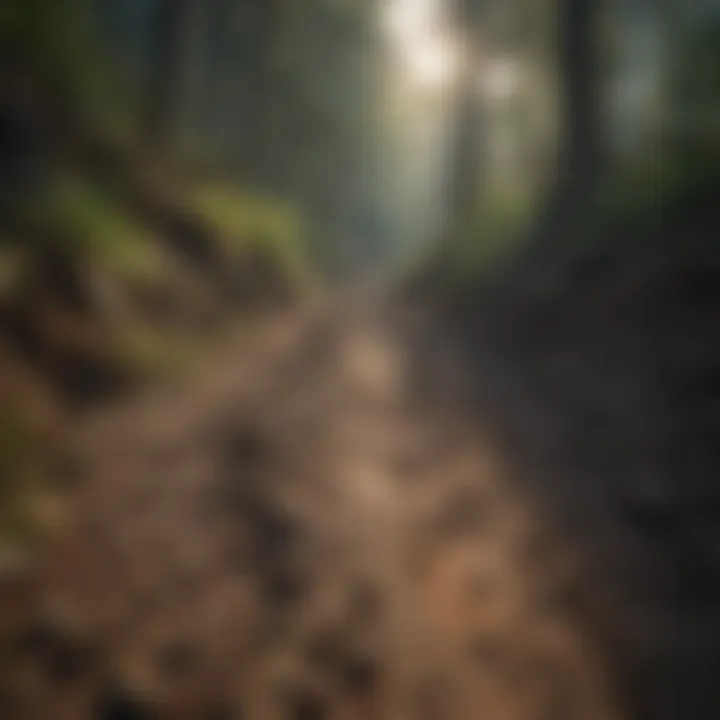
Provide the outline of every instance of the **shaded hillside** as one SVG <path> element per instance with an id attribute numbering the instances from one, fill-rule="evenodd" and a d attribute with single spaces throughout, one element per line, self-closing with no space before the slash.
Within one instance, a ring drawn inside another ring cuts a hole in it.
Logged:
<path id="1" fill-rule="evenodd" d="M 621 197 L 621 203 L 602 207 L 570 236 L 556 236 L 519 254 L 486 282 L 449 299 L 442 321 L 455 329 L 457 345 L 463 349 L 467 374 L 477 388 L 476 405 L 502 443 L 522 485 L 554 513 L 567 534 L 581 544 L 599 596 L 611 609 L 602 620 L 637 718 L 714 718 L 720 707 L 715 679 L 720 665 L 720 636 L 717 613 L 720 594 L 718 487 L 720 472 L 718 421 L 720 350 L 716 337 L 720 314 L 720 229 L 714 177 L 697 172 L 690 183 L 643 204 Z"/>

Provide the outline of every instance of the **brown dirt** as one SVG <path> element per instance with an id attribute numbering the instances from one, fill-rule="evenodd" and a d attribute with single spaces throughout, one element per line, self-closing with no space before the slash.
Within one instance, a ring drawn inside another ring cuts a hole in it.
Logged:
<path id="1" fill-rule="evenodd" d="M 583 585 L 572 554 L 552 537 L 532 509 L 517 495 L 483 433 L 439 385 L 433 402 L 410 381 L 412 358 L 395 324 L 362 303 L 344 303 L 272 322 L 249 343 L 229 339 L 195 375 L 87 419 L 77 437 L 83 456 L 82 479 L 72 503 L 72 521 L 43 555 L 38 608 L 15 587 L 16 606 L 33 607 L 29 628 L 16 638 L 0 715 L 9 719 L 158 718 L 240 718 L 310 720 L 326 718 L 537 720 L 611 720 L 619 716 L 601 652 L 578 611 Z"/>

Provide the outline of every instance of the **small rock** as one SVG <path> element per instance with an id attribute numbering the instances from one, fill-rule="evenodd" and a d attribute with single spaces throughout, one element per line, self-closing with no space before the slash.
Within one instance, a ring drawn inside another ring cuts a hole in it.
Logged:
<path id="1" fill-rule="evenodd" d="M 344 687 L 350 692 L 354 694 L 363 694 L 371 692 L 377 683 L 379 672 L 378 664 L 372 657 L 359 655 L 347 659 L 343 664 L 341 668 L 341 676 Z"/>
<path id="2" fill-rule="evenodd" d="M 109 688 L 100 697 L 94 712 L 94 720 L 153 720 L 156 716 L 149 704 L 134 696 L 126 690 L 118 688 Z"/>

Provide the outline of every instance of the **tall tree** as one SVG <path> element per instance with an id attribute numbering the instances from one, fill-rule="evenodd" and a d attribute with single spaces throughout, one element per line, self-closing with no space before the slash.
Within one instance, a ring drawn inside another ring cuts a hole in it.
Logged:
<path id="1" fill-rule="evenodd" d="M 558 0 L 557 63 L 559 98 L 559 142 L 557 192 L 559 199 L 566 197 L 576 198 L 587 191 L 598 175 L 604 155 L 602 119 L 602 89 L 599 44 L 599 29 L 602 0 Z"/>
<path id="2" fill-rule="evenodd" d="M 465 60 L 462 65 L 456 93 L 456 105 L 451 137 L 450 158 L 451 165 L 449 183 L 450 196 L 448 201 L 451 226 L 461 227 L 468 218 L 478 201 L 482 176 L 481 157 L 483 138 L 483 102 L 477 86 L 476 69 L 482 61 L 481 52 L 481 28 L 486 6 L 482 0 L 456 0 L 454 7 L 454 25 L 464 29 Z"/>
<path id="3" fill-rule="evenodd" d="M 187 52 L 193 25 L 193 10 L 197 0 L 155 0 L 149 41 L 151 51 L 144 119 L 144 137 L 148 147 L 156 153 L 163 153 L 172 148 L 176 140 L 181 112 L 187 65 Z"/>
<path id="4" fill-rule="evenodd" d="M 557 21 L 555 36 L 554 59 L 557 94 L 557 136 L 554 168 L 549 178 L 549 192 L 540 215 L 534 225 L 530 242 L 533 248 L 524 254 L 524 261 L 529 269 L 537 269 L 540 258 L 545 257 L 550 261 L 553 255 L 547 251 L 555 245 L 564 245 L 582 233 L 587 216 L 588 204 L 592 199 L 606 159 L 601 44 L 601 18 L 606 5 L 602 0 L 551 0 Z"/>

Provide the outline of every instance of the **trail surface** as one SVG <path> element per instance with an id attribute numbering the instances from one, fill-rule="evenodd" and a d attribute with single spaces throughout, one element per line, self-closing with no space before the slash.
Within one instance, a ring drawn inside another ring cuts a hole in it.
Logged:
<path id="1" fill-rule="evenodd" d="M 353 299 L 270 324 L 250 342 L 228 340 L 194 375 L 90 419 L 81 434 L 85 478 L 77 489 L 71 527 L 49 550 L 43 571 L 43 597 L 57 630 L 41 633 L 34 649 L 44 670 L 34 673 L 27 696 L 15 705 L 17 718 L 231 718 L 309 720 L 335 718 L 534 720 L 603 720 L 617 717 L 599 653 L 571 607 L 577 576 L 570 554 L 557 545 L 509 484 L 499 459 L 454 398 L 459 388 L 450 366 L 419 375 L 400 324 L 379 308 Z"/>

